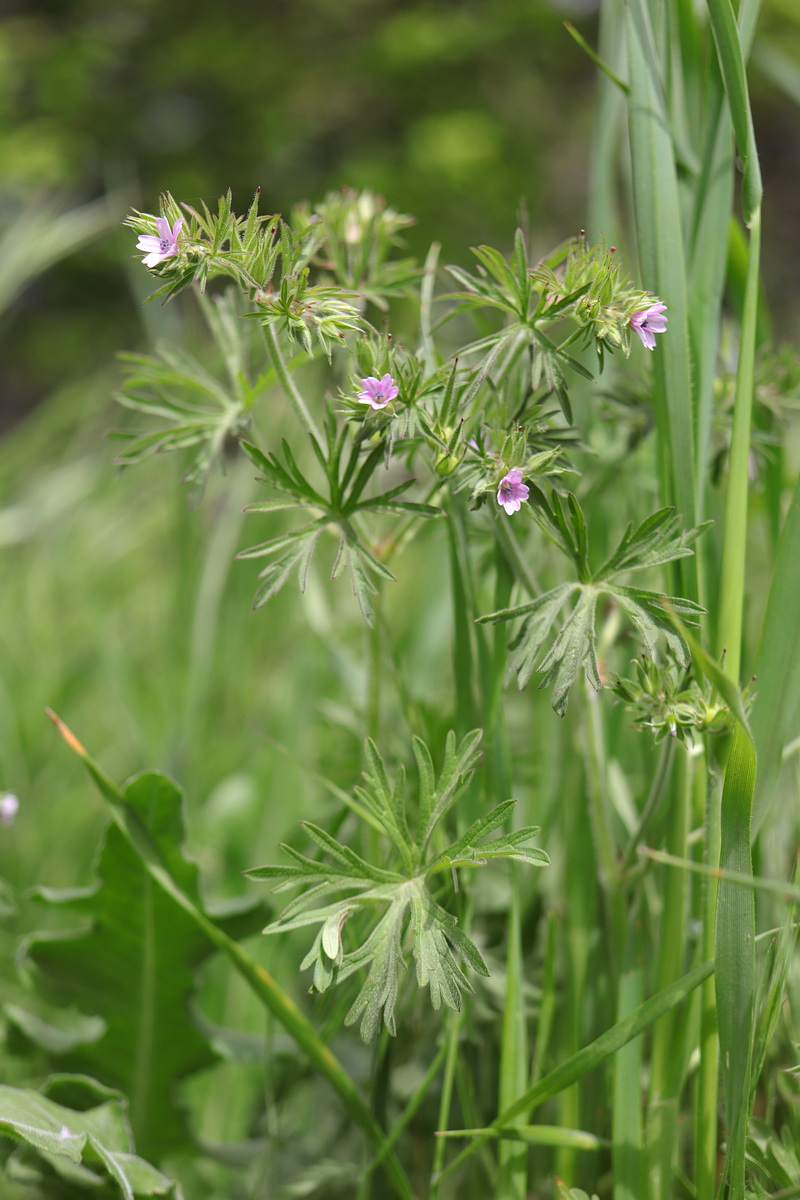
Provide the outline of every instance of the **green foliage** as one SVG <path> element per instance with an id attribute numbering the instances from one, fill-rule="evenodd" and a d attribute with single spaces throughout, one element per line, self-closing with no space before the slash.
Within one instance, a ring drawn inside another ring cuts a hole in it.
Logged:
<path id="1" fill-rule="evenodd" d="M 616 602 L 634 626 L 652 655 L 659 633 L 663 636 L 671 653 L 685 669 L 690 661 L 688 644 L 671 619 L 673 614 L 694 625 L 704 610 L 695 602 L 621 584 L 619 577 L 691 555 L 691 546 L 706 526 L 679 532 L 680 520 L 669 508 L 659 510 L 635 528 L 631 522 L 613 553 L 595 571 L 590 570 L 588 532 L 581 506 L 572 493 L 568 497 L 568 516 L 557 494 L 553 494 L 551 503 L 535 488 L 534 517 L 555 544 L 573 562 L 579 580 L 558 585 L 532 601 L 482 616 L 480 622 L 503 622 L 522 617 L 524 623 L 512 643 L 511 669 L 517 672 L 520 689 L 528 683 L 535 668 L 544 675 L 540 688 L 553 684 L 552 707 L 561 716 L 566 710 L 569 691 L 582 668 L 595 690 L 602 686 L 596 652 L 596 606 L 603 594 Z M 540 656 L 540 649 L 556 625 L 562 608 L 574 597 L 578 598 L 549 649 Z"/>
<path id="2" fill-rule="evenodd" d="M 697 734 L 718 734 L 730 732 L 737 718 L 718 694 L 712 682 L 706 679 L 701 683 L 688 675 L 686 669 L 673 662 L 659 663 L 654 660 L 635 659 L 636 678 L 616 678 L 612 686 L 614 691 L 625 703 L 626 711 L 632 713 L 637 728 L 647 728 L 653 731 L 656 743 L 668 735 L 692 745 Z"/>
<path id="3" fill-rule="evenodd" d="M 95 1027 L 83 1031 L 90 1039 L 65 1046 L 57 1057 L 65 1068 L 95 1075 L 129 1096 L 131 1124 L 137 1145 L 148 1157 L 156 1158 L 191 1145 L 184 1116 L 177 1102 L 176 1086 L 188 1075 L 215 1063 L 215 1054 L 189 1016 L 189 1002 L 195 991 L 195 970 L 211 951 L 210 942 L 155 884 L 118 829 L 112 826 L 107 832 L 97 863 L 97 882 L 87 889 L 39 890 L 41 901 L 84 918 L 78 930 L 31 934 L 25 944 L 26 969 L 51 1003 L 77 1005 L 84 1013 L 103 1020 L 101 1036 Z M 200 904 L 196 866 L 183 855 L 182 793 L 164 776 L 149 772 L 130 781 L 123 794 L 132 816 L 150 829 L 161 856 L 183 888 Z M 260 913 L 251 909 L 228 918 L 229 929 L 240 934 L 258 927 Z M 25 1032 L 35 1040 L 41 1040 L 40 1030 L 28 1020 Z"/>
<path id="4" fill-rule="evenodd" d="M 259 191 L 255 195 L 246 218 L 237 216 L 231 210 L 232 197 L 230 191 L 219 199 L 217 213 L 213 214 L 204 201 L 201 212 L 189 204 L 179 205 L 169 193 L 162 194 L 160 211 L 172 229 L 178 220 L 185 223 L 178 236 L 177 253 L 163 260 L 153 268 L 157 276 L 168 280 L 150 296 L 150 300 L 163 297 L 164 301 L 171 299 L 194 282 L 203 294 L 210 280 L 223 274 L 241 280 L 248 289 L 255 290 L 268 287 L 281 252 L 291 260 L 291 241 L 282 236 L 279 218 L 258 214 Z M 140 235 L 157 235 L 156 217 L 134 210 L 124 223 Z"/>
<path id="5" fill-rule="evenodd" d="M 275 882 L 274 892 L 302 886 L 304 890 L 264 932 L 276 933 L 313 924 L 321 927 L 300 969 L 313 968 L 313 988 L 320 993 L 367 967 L 368 975 L 344 1020 L 347 1026 L 359 1020 L 362 1040 L 372 1042 L 383 1023 L 393 1036 L 396 1032 L 395 1011 L 402 975 L 407 969 L 403 945 L 407 926 L 412 935 L 418 986 L 429 987 L 434 1010 L 444 1005 L 460 1012 L 465 993 L 473 991 L 461 963 L 484 975 L 490 974 L 476 946 L 431 892 L 431 878 L 442 871 L 485 865 L 490 860 L 505 859 L 543 866 L 550 861 L 542 850 L 522 846 L 540 830 L 533 826 L 484 842 L 484 838 L 508 819 L 515 801 L 506 801 L 472 824 L 463 835 L 437 852 L 429 849 L 439 825 L 468 785 L 477 759 L 481 731 L 474 731 L 457 744 L 454 733 L 448 734 L 442 768 L 437 779 L 428 747 L 418 738 L 413 742 L 420 780 L 418 803 L 412 816 L 406 801 L 405 772 L 401 765 L 392 784 L 375 743 L 367 740 L 365 786 L 355 788 L 357 798 L 390 843 L 398 870 L 375 866 L 312 823 L 303 826 L 328 861 L 318 862 L 284 845 L 293 865 L 250 868 L 246 873 L 250 878 Z M 389 906 L 361 943 L 345 951 L 345 937 L 360 916 L 377 906 Z M 339 891 L 347 894 L 331 903 L 318 904 Z"/>
<path id="6" fill-rule="evenodd" d="M 77 1194 L 122 1196 L 126 1200 L 153 1195 L 183 1198 L 180 1186 L 134 1153 L 124 1097 L 86 1077 L 62 1075 L 51 1077 L 43 1093 L 0 1085 L 0 1132 L 18 1143 L 5 1167 L 11 1179 L 32 1186 L 40 1186 L 52 1200 L 65 1200 Z"/>
<path id="7" fill-rule="evenodd" d="M 365 426 L 353 434 L 347 425 L 338 432 L 332 415 L 326 426 L 327 444 L 323 451 L 312 438 L 311 444 L 326 478 L 328 496 L 314 489 L 298 466 L 287 442 L 283 442 L 283 462 L 274 454 L 263 454 L 257 447 L 245 442 L 242 447 L 263 473 L 261 478 L 280 493 L 282 497 L 249 505 L 247 512 L 267 513 L 303 507 L 321 514 L 313 522 L 288 534 L 283 534 L 240 552 L 238 557 L 244 559 L 267 557 L 273 559 L 259 575 L 261 581 L 253 606 L 259 609 L 283 587 L 292 571 L 297 570 L 300 590 L 305 591 L 310 562 L 321 533 L 331 525 L 339 535 L 339 548 L 330 578 L 337 579 L 346 568 L 364 620 L 371 626 L 374 620 L 371 597 L 378 593 L 372 575 L 393 581 L 395 577 L 359 535 L 354 521 L 363 513 L 417 516 L 427 518 L 441 516 L 441 510 L 433 506 L 399 499 L 415 480 L 411 478 L 378 495 L 363 496 L 371 475 L 384 456 L 384 447 L 371 445 L 369 429 Z"/>
<path id="8" fill-rule="evenodd" d="M 453 315 L 474 310 L 494 310 L 507 318 L 503 331 L 489 335 L 468 348 L 472 352 L 485 352 L 483 371 L 501 354 L 519 354 L 522 347 L 529 347 L 531 388 L 535 392 L 541 387 L 556 396 L 568 424 L 573 422 L 564 367 L 591 381 L 593 374 L 564 348 L 584 333 L 586 343 L 594 342 L 602 366 L 604 348 L 623 348 L 627 354 L 630 348 L 629 320 L 633 313 L 651 305 L 655 297 L 620 281 L 618 267 L 603 244 L 587 249 L 583 238 L 571 240 L 533 268 L 529 266 L 524 234 L 518 228 L 512 255 L 508 261 L 494 248 L 485 246 L 472 250 L 479 263 L 476 275 L 457 267 L 447 268 L 465 290 L 457 295 Z M 546 333 L 543 325 L 568 318 L 578 321 L 579 328 L 557 346 Z"/>
<path id="9" fill-rule="evenodd" d="M 232 289 L 202 305 L 208 327 L 225 368 L 226 379 L 220 379 L 191 353 L 167 342 L 159 344 L 155 355 L 121 354 L 126 372 L 125 384 L 115 397 L 124 406 L 163 422 L 162 426 L 144 433 L 120 432 L 113 436 L 126 444 L 115 458 L 120 465 L 132 465 L 152 454 L 194 448 L 195 454 L 182 479 L 191 486 L 190 498 L 194 505 L 201 500 L 211 469 L 224 470 L 225 455 L 250 424 L 249 410 L 268 382 L 269 370 L 251 380 L 247 373 L 251 353 Z"/>
<path id="10" fill-rule="evenodd" d="M 315 264 L 331 274 L 340 288 L 348 289 L 386 312 L 389 298 L 410 294 L 412 286 L 418 284 L 422 273 L 414 259 L 390 260 L 391 251 L 404 244 L 399 232 L 415 224 L 414 218 L 389 207 L 383 197 L 367 189 L 359 192 L 350 187 L 336 192 L 328 192 L 323 200 L 312 209 L 307 203 L 294 206 L 291 223 L 298 233 L 313 232 L 312 253 Z"/>

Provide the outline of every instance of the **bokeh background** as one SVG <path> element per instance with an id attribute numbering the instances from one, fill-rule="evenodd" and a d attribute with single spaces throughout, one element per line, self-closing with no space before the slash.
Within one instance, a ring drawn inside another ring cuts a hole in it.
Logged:
<path id="1" fill-rule="evenodd" d="M 295 202 L 340 186 L 370 187 L 419 220 L 408 241 L 421 254 L 433 238 L 443 242 L 443 260 L 464 259 L 467 245 L 508 241 L 523 204 L 538 242 L 546 247 L 587 223 L 587 177 L 593 125 L 594 65 L 563 29 L 570 19 L 593 45 L 597 35 L 597 0 L 335 0 L 264 0 L 225 5 L 206 0 L 5 0 L 0 16 L 0 215 L 5 223 L 37 198 L 56 196 L 72 204 L 120 191 L 129 202 L 151 211 L 164 188 L 190 203 L 213 201 L 229 186 L 241 207 L 261 184 L 266 211 L 286 211 Z M 54 387 L 107 361 L 117 348 L 134 344 L 141 335 L 138 310 L 142 285 L 129 279 L 130 235 L 117 229 L 34 282 L 4 315 L 0 376 L 0 420 L 5 427 Z M 795 0 L 767 0 L 762 11 L 753 69 L 758 141 L 766 171 L 766 265 L 780 326 L 789 333 L 800 299 L 796 264 L 800 247 L 800 122 L 800 27 Z"/>
<path id="2" fill-rule="evenodd" d="M 349 788 L 358 770 L 359 742 L 341 714 L 359 690 L 360 644 L 331 648 L 331 630 L 312 601 L 299 621 L 295 597 L 274 600 L 267 614 L 251 615 L 252 573 L 229 562 L 248 537 L 213 489 L 201 511 L 189 514 L 176 465 L 160 459 L 121 475 L 104 436 L 120 420 L 111 397 L 118 379 L 115 352 L 142 348 L 152 332 L 169 333 L 173 310 L 141 306 L 150 285 L 121 216 L 130 205 L 153 212 L 163 189 L 195 205 L 230 188 L 240 209 L 260 184 L 264 211 L 288 211 L 293 202 L 344 186 L 372 188 L 418 220 L 407 236 L 409 251 L 422 257 L 433 239 L 443 242 L 442 261 L 469 262 L 469 244 L 509 245 L 517 221 L 527 222 L 535 251 L 588 227 L 591 147 L 596 134 L 595 66 L 565 30 L 568 19 L 595 45 L 599 5 L 591 0 L 245 0 L 234 5 L 204 0 L 6 0 L 0 13 L 0 788 L 20 794 L 22 814 L 0 848 L 0 872 L 20 887 L 32 882 L 72 884 L 86 878 L 101 817 L 77 765 L 58 749 L 42 710 L 48 704 L 62 712 L 118 776 L 150 764 L 173 770 L 189 789 L 197 837 L 221 879 L 272 852 L 297 804 L 311 818 L 325 796 L 291 760 L 320 761 Z M 765 0 L 753 54 L 752 84 L 765 183 L 765 283 L 775 329 L 782 337 L 796 337 L 800 310 L 800 22 L 796 0 Z M 448 612 L 428 597 L 431 645 Z M 436 661 L 420 640 L 400 647 L 417 664 Z M 247 487 L 232 481 L 239 512 Z M 625 228 L 604 232 L 626 244 Z M 296 718 L 314 696 L 307 722 Z M 628 238 L 626 266 L 635 270 Z"/>

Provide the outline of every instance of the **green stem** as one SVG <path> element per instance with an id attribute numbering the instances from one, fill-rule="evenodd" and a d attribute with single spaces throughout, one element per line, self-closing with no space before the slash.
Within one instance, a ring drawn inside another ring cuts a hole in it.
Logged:
<path id="1" fill-rule="evenodd" d="M 717 1021 L 715 979 L 712 975 L 701 987 L 700 1035 L 699 1040 L 700 1062 L 697 1080 L 695 1119 L 695 1179 L 698 1196 L 714 1196 L 716 1187 L 718 1144 L 718 1106 L 719 1046 Z M 706 805 L 706 864 L 711 865 L 719 862 L 720 846 L 720 792 L 715 780 L 709 776 Z M 705 879 L 702 903 L 703 930 L 700 957 L 704 960 L 714 955 L 715 941 L 715 923 L 718 887 L 717 880 L 710 876 Z"/>
<path id="2" fill-rule="evenodd" d="M 655 774 L 638 825 L 630 837 L 623 855 L 621 866 L 621 873 L 627 872 L 636 860 L 638 846 L 646 835 L 651 823 L 659 808 L 665 785 L 670 775 L 674 756 L 675 740 L 670 738 L 664 740 Z"/>
<path id="3" fill-rule="evenodd" d="M 507 929 L 506 986 L 502 1029 L 499 1095 L 499 1110 L 503 1111 L 512 1105 L 526 1089 L 527 1047 L 525 1008 L 522 992 L 523 967 L 519 886 L 515 864 L 511 864 L 511 897 Z M 528 1150 L 526 1144 L 503 1140 L 498 1149 L 499 1171 L 496 1193 L 497 1200 L 524 1200 L 527 1193 L 527 1166 Z M 513 1124 L 522 1125 L 526 1124 L 526 1113 L 520 1113 Z"/>
<path id="4" fill-rule="evenodd" d="M 473 683 L 473 639 L 476 634 L 473 622 L 475 614 L 472 598 L 468 564 L 468 553 L 458 497 L 450 497 L 448 526 L 450 559 L 451 595 L 453 610 L 453 666 L 456 706 L 456 731 L 460 735 L 477 726 L 478 722 Z"/>
<path id="5" fill-rule="evenodd" d="M 450 1012 L 447 1017 L 446 1056 L 442 1084 L 442 1088 L 436 1128 L 441 1131 L 449 1129 L 450 1117 L 458 1053 L 460 1027 L 465 1013 Z M 447 1145 L 445 1138 L 435 1138 L 430 1189 L 428 1195 L 428 1200 L 438 1200 L 439 1188 Z"/>
<path id="6" fill-rule="evenodd" d="M 668 1013 L 654 1028 L 651 1060 L 648 1140 L 649 1174 L 653 1200 L 668 1196 L 677 1120 L 677 1097 L 674 1093 L 675 1081 L 682 1076 L 674 1067 L 680 1013 Z M 675 871 L 666 876 L 656 985 L 662 991 L 682 976 L 688 888 L 685 872 Z M 670 853 L 686 858 L 691 808 L 692 760 L 683 748 L 675 780 L 667 834 L 667 846 Z"/>
<path id="7" fill-rule="evenodd" d="M 182 762 L 184 748 L 192 743 L 198 716 L 207 697 L 217 635 L 220 627 L 219 615 L 226 584 L 235 559 L 235 548 L 244 518 L 243 508 L 252 491 L 252 470 L 249 462 L 238 462 L 232 474 L 231 487 L 213 529 L 201 575 L 192 617 L 187 678 L 182 726 L 177 759 Z"/>
<path id="8" fill-rule="evenodd" d="M 589 809 L 594 845 L 598 860 L 600 880 L 607 908 L 609 952 L 613 957 L 623 943 L 625 920 L 616 850 L 612 829 L 611 803 L 606 780 L 605 738 L 599 696 L 586 680 L 586 768 L 589 798 Z M 612 974 L 616 974 L 612 961 Z"/>
<path id="9" fill-rule="evenodd" d="M 549 1046 L 556 1006 L 556 945 L 557 929 L 555 913 L 551 908 L 547 914 L 543 976 L 530 1075 L 530 1086 L 535 1086 L 542 1074 L 542 1069 Z"/>
<path id="10" fill-rule="evenodd" d="M 725 506 L 724 538 L 719 593 L 719 652 L 726 651 L 725 671 L 734 681 L 738 681 L 740 672 L 748 499 L 750 441 L 760 257 L 760 212 L 756 212 L 752 222 L 748 251 L 748 261 L 744 305 L 736 381 L 733 425 Z"/>
<path id="11" fill-rule="evenodd" d="M 645 1195 L 641 1091 L 642 1087 L 642 1037 L 633 1039 L 615 1055 L 613 1064 L 612 1163 L 614 1185 L 613 1200 L 642 1200 Z M 618 987 L 617 1022 L 622 1021 L 641 1004 L 643 991 L 642 937 L 639 907 L 637 902 L 629 914 L 623 954 L 623 966 Z"/>
<path id="12" fill-rule="evenodd" d="M 372 628 L 367 631 L 368 645 L 367 693 L 366 698 L 366 723 L 367 735 L 378 743 L 380 739 L 381 677 L 382 673 L 381 601 L 382 595 L 380 590 L 374 599 L 375 620 Z M 376 585 L 380 588 L 380 582 Z"/>
<path id="13" fill-rule="evenodd" d="M 532 597 L 536 597 L 542 593 L 542 589 L 532 568 L 522 554 L 510 525 L 508 518 L 498 516 L 495 526 L 498 542 L 517 579 L 525 584 Z"/>
<path id="14" fill-rule="evenodd" d="M 289 372 L 282 354 L 273 326 L 269 325 L 263 327 L 264 335 L 271 362 L 284 391 L 298 418 L 309 434 L 316 442 L 320 449 L 324 451 L 324 442 L 299 390 Z"/>

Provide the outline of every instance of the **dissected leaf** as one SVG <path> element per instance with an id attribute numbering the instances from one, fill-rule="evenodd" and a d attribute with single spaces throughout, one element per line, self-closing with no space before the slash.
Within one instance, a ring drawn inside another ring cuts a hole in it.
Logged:
<path id="1" fill-rule="evenodd" d="M 693 553 L 691 546 L 709 523 L 681 532 L 679 520 L 668 507 L 658 511 L 635 528 L 630 524 L 614 551 L 596 571 L 590 571 L 588 532 L 581 508 L 573 494 L 567 497 L 568 513 L 555 492 L 550 502 L 540 490 L 535 487 L 533 511 L 536 521 L 575 566 L 580 581 L 562 584 L 529 602 L 482 616 L 478 622 L 503 622 L 522 617 L 522 625 L 512 641 L 511 671 L 516 672 L 519 688 L 525 687 L 535 669 L 545 675 L 539 687 L 553 686 L 551 705 L 560 716 L 566 711 L 569 691 L 582 669 L 594 688 L 600 690 L 601 680 L 596 652 L 596 609 L 599 598 L 608 596 L 618 604 L 641 636 L 647 651 L 653 653 L 659 635 L 663 636 L 674 658 L 685 667 L 692 660 L 687 642 L 671 617 L 676 613 L 688 626 L 695 626 L 705 610 L 696 602 L 618 583 L 620 575 L 658 566 Z M 562 611 L 577 595 L 565 618 L 559 620 Z M 556 632 L 549 650 L 542 652 L 542 646 Z"/>
<path id="2" fill-rule="evenodd" d="M 115 458 L 122 465 L 131 465 L 154 453 L 197 448 L 193 460 L 184 475 L 184 481 L 192 485 L 192 501 L 197 502 L 201 497 L 210 471 L 214 468 L 222 470 L 226 443 L 243 433 L 249 422 L 245 401 L 249 398 L 241 372 L 228 382 L 222 382 L 209 372 L 201 362 L 187 351 L 165 342 L 158 344 L 155 355 L 125 354 L 120 357 L 126 365 L 127 377 L 116 398 L 123 406 L 140 411 L 161 424 L 142 433 L 114 433 L 114 437 L 125 444 Z M 212 325 L 222 338 L 228 325 L 217 320 Z"/>
<path id="3" fill-rule="evenodd" d="M 448 911 L 434 899 L 427 882 L 431 875 L 457 866 L 474 867 L 502 857 L 541 866 L 549 861 L 544 852 L 521 845 L 539 832 L 534 826 L 486 842 L 480 841 L 507 819 L 516 802 L 507 800 L 473 824 L 464 836 L 442 853 L 426 856 L 427 846 L 436 827 L 467 786 L 479 752 L 480 731 L 475 730 L 458 743 L 452 730 L 447 737 L 443 764 L 437 780 L 430 752 L 421 738 L 413 739 L 420 783 L 415 821 L 409 813 L 404 769 L 400 766 L 393 782 L 375 743 L 367 739 L 365 785 L 355 789 L 362 808 L 385 834 L 396 855 L 398 870 L 379 869 L 317 826 L 306 824 L 306 829 L 325 857 L 319 862 L 284 846 L 293 866 L 264 866 L 244 872 L 251 878 L 276 881 L 276 890 L 298 885 L 305 889 L 264 932 L 270 934 L 315 924 L 321 926 L 300 970 L 313 968 L 313 989 L 323 991 L 365 968 L 369 971 L 346 1017 L 346 1025 L 360 1020 L 363 1040 L 372 1041 L 383 1022 L 392 1035 L 395 1031 L 394 1013 L 402 978 L 408 970 L 404 943 L 410 938 L 419 987 L 429 987 L 434 1010 L 444 1006 L 460 1011 L 465 993 L 472 991 L 464 965 L 485 975 L 489 973 L 477 948 Z M 385 909 L 365 936 L 364 922 L 378 905 Z M 344 949 L 347 936 L 364 939 L 351 950 Z"/>
<path id="4" fill-rule="evenodd" d="M 379 443 L 363 455 L 364 430 L 355 433 L 347 426 L 338 431 L 333 418 L 326 423 L 327 445 L 324 449 L 311 438 L 312 449 L 327 478 L 327 497 L 313 487 L 299 467 L 287 442 L 283 442 L 283 462 L 275 454 L 265 454 L 251 443 L 243 442 L 243 448 L 262 473 L 261 479 L 288 499 L 269 500 L 248 506 L 247 512 L 268 513 L 294 508 L 310 510 L 317 517 L 312 523 L 239 552 L 238 559 L 268 557 L 273 560 L 259 575 L 260 583 L 253 606 L 259 609 L 282 588 L 296 569 L 301 592 L 305 589 L 310 564 L 321 532 L 327 527 L 340 538 L 331 573 L 333 581 L 346 571 L 363 618 L 370 627 L 374 624 L 373 597 L 378 593 L 375 577 L 395 582 L 395 576 L 370 548 L 354 522 L 363 512 L 431 518 L 442 514 L 435 506 L 398 499 L 412 483 L 410 479 L 379 495 L 363 497 L 363 492 L 375 468 L 384 457 L 384 447 Z M 352 442 L 344 465 L 346 444 L 352 433 Z"/>

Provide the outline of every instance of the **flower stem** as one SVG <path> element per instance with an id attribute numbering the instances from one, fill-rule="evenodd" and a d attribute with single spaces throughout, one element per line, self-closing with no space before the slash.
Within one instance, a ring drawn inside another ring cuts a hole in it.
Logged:
<path id="1" fill-rule="evenodd" d="M 441 1131 L 449 1129 L 451 1108 L 459 1044 L 460 1027 L 465 1015 L 465 1010 L 460 1013 L 454 1012 L 448 1013 L 446 1044 L 447 1048 L 437 1122 L 437 1129 Z M 440 1175 L 443 1167 L 447 1139 L 440 1137 L 435 1139 L 430 1189 L 428 1195 L 428 1200 L 438 1200 Z"/>
<path id="2" fill-rule="evenodd" d="M 701 1003 L 699 1041 L 700 1059 L 697 1080 L 697 1096 L 695 1110 L 695 1156 L 694 1171 L 698 1195 L 714 1195 L 716 1190 L 718 1143 L 718 1099 L 719 1053 L 715 980 L 713 975 L 701 985 Z M 708 778 L 707 785 L 706 816 L 706 848 L 705 861 L 711 866 L 717 866 L 720 854 L 720 790 L 714 778 Z M 713 956 L 715 945 L 715 925 L 718 885 L 716 878 L 708 877 L 704 882 L 702 897 L 702 916 L 703 924 L 701 958 Z"/>
<path id="3" fill-rule="evenodd" d="M 593 843 L 598 861 L 600 881 L 605 899 L 608 921 L 608 942 L 610 954 L 614 957 L 623 943 L 625 917 L 620 886 L 620 877 L 613 834 L 606 771 L 605 734 L 599 696 L 586 680 L 586 772 Z"/>
<path id="4" fill-rule="evenodd" d="M 289 372 L 284 359 L 274 330 L 271 324 L 263 327 L 264 335 L 271 362 L 284 391 L 301 423 L 320 448 L 324 450 L 324 442 L 303 398 Z"/>

